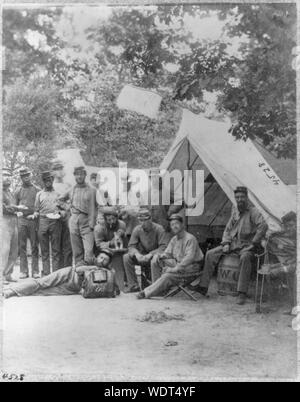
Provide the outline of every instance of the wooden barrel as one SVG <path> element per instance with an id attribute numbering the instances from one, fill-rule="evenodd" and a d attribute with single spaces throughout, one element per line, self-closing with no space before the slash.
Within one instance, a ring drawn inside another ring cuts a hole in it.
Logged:
<path id="1" fill-rule="evenodd" d="M 217 278 L 218 288 L 218 293 L 221 295 L 229 295 L 234 296 L 238 295 L 237 288 L 239 277 L 239 256 L 235 254 L 229 254 L 221 257 L 218 268 L 218 274 Z"/>

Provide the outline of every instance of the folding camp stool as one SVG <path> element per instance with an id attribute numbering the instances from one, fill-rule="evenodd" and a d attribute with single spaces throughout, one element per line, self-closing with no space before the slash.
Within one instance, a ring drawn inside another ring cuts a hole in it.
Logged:
<path id="1" fill-rule="evenodd" d="M 267 283 L 267 297 L 269 300 L 270 286 L 270 277 L 269 260 L 269 256 L 267 251 L 265 247 L 264 253 L 255 255 L 257 259 L 257 267 L 256 284 L 255 299 L 256 313 L 261 313 L 262 311 L 262 307 L 264 292 L 265 283 Z M 263 257 L 264 261 L 261 269 L 260 270 L 261 257 Z M 259 289 L 259 280 L 261 276 L 261 281 L 260 292 Z"/>
<path id="2" fill-rule="evenodd" d="M 177 294 L 182 291 L 183 292 L 191 299 L 195 301 L 199 301 L 198 300 L 191 292 L 192 291 L 187 290 L 187 287 L 193 283 L 191 282 L 193 282 L 200 277 L 202 273 L 196 275 L 189 277 L 191 278 L 185 278 L 181 280 L 181 282 L 168 292 L 164 297 L 165 298 L 171 297 L 176 295 Z"/>
<path id="3" fill-rule="evenodd" d="M 143 267 L 139 265 L 135 265 L 135 271 L 137 278 L 140 290 L 143 290 L 143 285 L 142 287 L 143 281 L 143 280 L 148 284 L 146 285 L 151 285 L 151 282 L 147 277 L 144 271 L 143 272 Z"/>

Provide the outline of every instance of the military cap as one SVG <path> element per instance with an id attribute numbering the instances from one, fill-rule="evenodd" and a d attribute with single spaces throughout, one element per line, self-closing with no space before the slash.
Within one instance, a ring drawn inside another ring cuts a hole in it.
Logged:
<path id="1" fill-rule="evenodd" d="M 30 170 L 26 167 L 23 168 L 19 170 L 20 177 L 29 175 L 31 174 Z"/>
<path id="2" fill-rule="evenodd" d="M 183 221 L 183 219 L 181 215 L 177 214 L 173 214 L 169 217 L 169 221 L 176 220 L 182 223 Z"/>
<path id="3" fill-rule="evenodd" d="M 10 175 L 11 177 L 12 173 L 11 169 L 3 167 L 2 170 L 2 174 L 9 175 Z"/>
<path id="4" fill-rule="evenodd" d="M 291 211 L 290 211 L 281 218 L 282 223 L 284 223 L 294 220 L 295 222 L 297 217 L 295 212 Z"/>
<path id="5" fill-rule="evenodd" d="M 60 160 L 54 160 L 52 163 L 52 170 L 60 170 L 64 168 L 64 165 L 62 161 Z"/>
<path id="6" fill-rule="evenodd" d="M 49 178 L 53 178 L 53 175 L 51 171 L 45 171 L 41 173 L 41 177 L 43 181 Z"/>
<path id="7" fill-rule="evenodd" d="M 248 195 L 248 189 L 246 187 L 242 186 L 238 186 L 234 191 L 235 195 L 237 193 L 245 193 L 243 194 Z"/>
<path id="8" fill-rule="evenodd" d="M 103 207 L 103 212 L 104 216 L 108 216 L 110 215 L 118 217 L 118 213 L 115 207 L 112 207 L 108 206 L 104 208 Z"/>
<path id="9" fill-rule="evenodd" d="M 141 207 L 138 212 L 138 219 L 141 220 L 147 220 L 151 218 L 152 217 L 151 213 L 149 209 L 144 207 Z"/>
<path id="10" fill-rule="evenodd" d="M 112 251 L 108 249 L 101 249 L 98 255 L 102 253 L 105 254 L 112 259 L 113 255 Z"/>
<path id="11" fill-rule="evenodd" d="M 74 173 L 73 171 L 74 176 L 77 172 L 81 172 L 82 171 L 86 173 L 86 168 L 83 166 L 78 166 L 74 168 Z"/>

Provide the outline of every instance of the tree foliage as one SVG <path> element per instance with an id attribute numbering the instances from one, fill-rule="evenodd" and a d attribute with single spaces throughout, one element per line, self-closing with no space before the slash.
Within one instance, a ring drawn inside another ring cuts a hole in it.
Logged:
<path id="1" fill-rule="evenodd" d="M 292 66 L 292 52 L 296 44 L 296 18 L 295 5 L 282 5 L 268 4 L 248 7 L 238 6 L 237 12 L 240 17 L 239 23 L 234 26 L 228 26 L 229 34 L 233 36 L 244 34 L 250 38 L 248 44 L 241 49 L 243 58 L 236 62 L 235 75 L 239 80 L 239 85 L 235 87 L 228 83 L 224 86 L 223 93 L 220 99 L 220 107 L 233 112 L 236 123 L 232 128 L 232 133 L 238 138 L 248 137 L 260 139 L 280 156 L 287 157 L 296 157 L 296 72 Z"/>
<path id="2" fill-rule="evenodd" d="M 117 160 L 127 161 L 130 167 L 149 167 L 159 165 L 178 129 L 181 115 L 179 105 L 197 112 L 205 110 L 204 94 L 208 92 L 218 95 L 216 113 L 232 116 L 232 134 L 238 138 L 257 138 L 280 156 L 296 157 L 296 73 L 292 67 L 292 50 L 295 44 L 296 11 L 293 4 L 261 4 L 255 5 L 209 4 L 203 5 L 180 5 L 141 7 L 115 7 L 108 18 L 92 25 L 86 31 L 87 44 L 74 46 L 61 37 L 57 29 L 57 22 L 66 21 L 60 7 L 27 10 L 5 9 L 3 13 L 3 40 L 6 51 L 6 69 L 3 75 L 4 90 L 3 133 L 6 163 L 15 168 L 24 162 L 36 171 L 48 165 L 53 149 L 69 146 L 80 146 L 87 164 L 102 166 L 116 164 Z M 116 98 L 126 83 L 153 89 L 163 97 L 159 118 L 155 121 L 133 113 L 116 108 Z M 225 24 L 223 35 L 219 39 L 205 40 L 192 34 L 187 27 L 186 19 L 191 17 L 199 20 L 216 14 Z M 241 43 L 237 52 L 232 52 L 229 41 Z M 38 43 L 28 39 L 31 32 Z M 95 52 L 91 55 L 86 48 L 94 48 Z M 69 52 L 69 60 L 62 55 Z"/>

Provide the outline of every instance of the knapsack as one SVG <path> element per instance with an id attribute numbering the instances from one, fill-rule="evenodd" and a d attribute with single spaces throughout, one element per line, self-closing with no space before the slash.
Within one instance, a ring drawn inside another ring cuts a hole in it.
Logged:
<path id="1" fill-rule="evenodd" d="M 89 272 L 85 277 L 82 286 L 83 291 L 82 296 L 85 298 L 113 298 L 119 294 L 119 290 L 116 284 L 115 279 L 115 273 L 114 269 L 110 270 L 103 268 L 99 268 Z"/>

